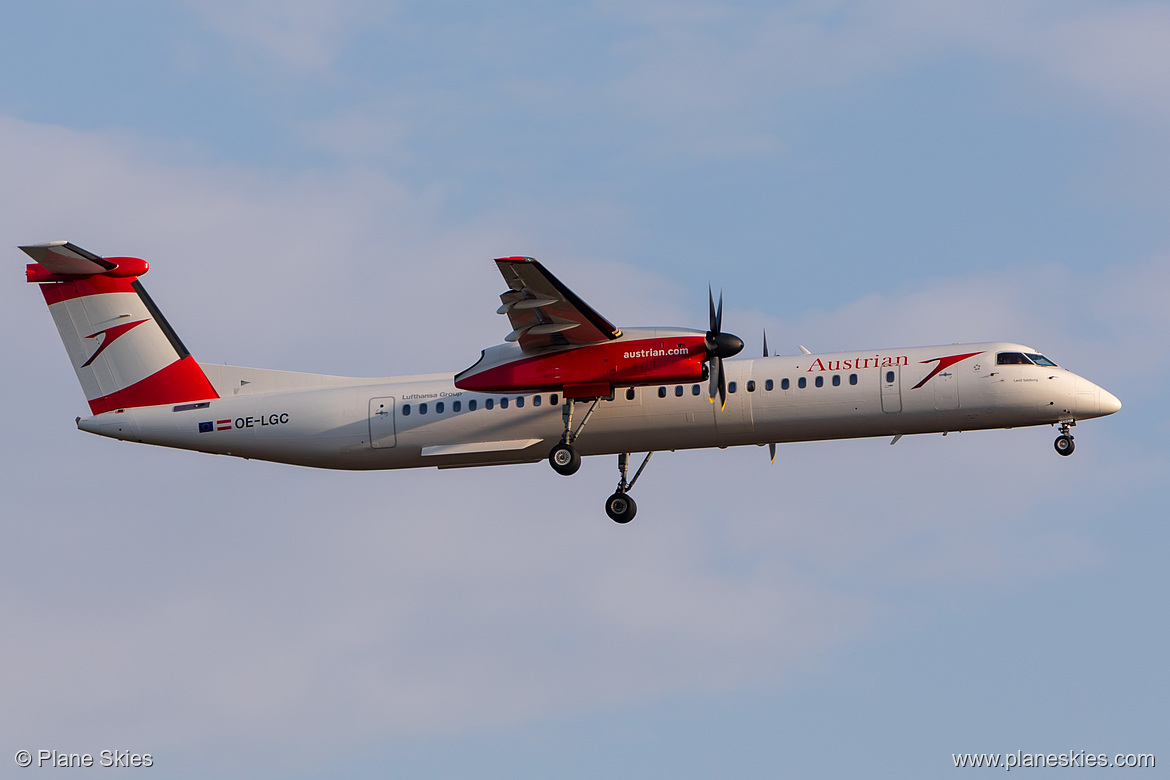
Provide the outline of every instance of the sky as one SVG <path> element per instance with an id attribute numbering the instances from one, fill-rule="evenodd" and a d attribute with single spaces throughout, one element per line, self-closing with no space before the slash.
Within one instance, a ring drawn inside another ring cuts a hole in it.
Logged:
<path id="1" fill-rule="evenodd" d="M 0 295 L 7 421 L 0 472 L 0 777 L 38 775 L 9 763 L 17 750 L 150 752 L 154 777 L 349 778 L 937 777 L 954 770 L 953 753 L 1148 753 L 1170 764 L 1170 646 L 1165 389 L 1170 380 L 1170 10 L 1164 3 L 1035 0 L 745 3 L 333 2 L 47 2 L 0 5 L 0 234 L 11 268 Z M 328 472 L 125 444 L 75 430 L 87 407 L 40 295 L 23 282 L 21 244 L 67 239 L 97 254 L 147 258 L 146 287 L 199 361 L 359 376 L 460 371 L 505 335 L 494 256 L 533 255 L 618 326 L 705 327 L 707 284 L 725 295 L 724 328 L 784 354 L 1003 339 L 1027 344 L 1120 397 L 1122 412 L 1078 426 L 1075 456 L 1057 457 L 1050 428 L 782 445 L 773 464 L 759 447 L 658 454 L 637 485 L 638 519 L 618 527 L 602 511 L 618 475 L 611 458 L 589 458 L 571 480 L 540 464 L 454 471 Z"/>

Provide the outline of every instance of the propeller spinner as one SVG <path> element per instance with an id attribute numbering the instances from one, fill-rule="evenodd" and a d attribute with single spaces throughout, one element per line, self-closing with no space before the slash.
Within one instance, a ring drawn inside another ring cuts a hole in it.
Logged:
<path id="1" fill-rule="evenodd" d="M 710 368 L 710 382 L 709 391 L 712 404 L 717 393 L 723 409 L 726 404 L 726 384 L 722 361 L 739 353 L 744 347 L 743 340 L 732 334 L 722 332 L 721 326 L 723 302 L 721 293 L 717 309 L 713 296 L 713 292 L 709 285 L 709 329 L 706 335 L 705 347 Z"/>

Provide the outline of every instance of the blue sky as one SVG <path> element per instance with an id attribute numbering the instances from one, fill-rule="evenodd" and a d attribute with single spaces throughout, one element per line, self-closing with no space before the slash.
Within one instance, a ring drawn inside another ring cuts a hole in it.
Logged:
<path id="1" fill-rule="evenodd" d="M 21 282 L 22 253 L 11 249 L 12 283 L 0 286 L 9 370 L 0 381 L 10 418 L 3 459 L 5 562 L 0 568 L 1 748 L 152 752 L 159 776 L 347 777 L 939 776 L 957 752 L 1167 753 L 1166 480 L 1164 393 L 1169 342 L 1170 8 L 1128 2 L 497 3 L 256 2 L 11 4 L 0 11 L 0 235 L 8 246 L 65 238 L 100 254 L 144 256 L 153 266 L 144 283 L 199 360 L 357 376 L 459 371 L 504 335 L 493 256 L 533 254 L 615 323 L 704 327 L 707 283 L 726 292 L 725 324 L 757 352 L 762 328 L 780 352 L 1007 339 L 1028 343 L 1118 395 L 1123 412 L 1079 427 L 1075 456 L 1056 457 L 1048 429 L 783 446 L 773 466 L 760 449 L 659 454 L 638 485 L 639 519 L 619 529 L 600 511 L 616 477 L 611 459 L 590 459 L 571 481 L 540 465 L 442 473 L 335 474 L 121 444 L 77 433 L 71 420 L 86 408 L 39 294 Z"/>

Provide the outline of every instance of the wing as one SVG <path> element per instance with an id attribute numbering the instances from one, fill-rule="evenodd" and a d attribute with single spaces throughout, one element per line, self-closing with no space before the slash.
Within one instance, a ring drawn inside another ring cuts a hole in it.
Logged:
<path id="1" fill-rule="evenodd" d="M 510 289 L 500 295 L 502 303 L 497 313 L 507 314 L 513 329 L 506 341 L 518 341 L 522 350 L 529 351 L 556 345 L 583 345 L 603 342 L 621 337 L 621 331 L 579 298 L 536 260 L 528 257 L 511 257 L 494 260 Z"/>

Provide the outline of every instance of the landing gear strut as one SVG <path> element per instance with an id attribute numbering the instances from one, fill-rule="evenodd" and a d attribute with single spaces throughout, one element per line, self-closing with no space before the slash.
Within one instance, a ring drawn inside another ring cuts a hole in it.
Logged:
<path id="1" fill-rule="evenodd" d="M 608 516 L 617 523 L 624 524 L 630 522 L 635 516 L 637 509 L 636 503 L 627 493 L 634 485 L 654 453 L 649 451 L 632 479 L 627 481 L 629 453 L 619 453 L 618 458 L 618 465 L 620 477 L 616 492 L 606 500 L 606 511 Z"/>
<path id="2" fill-rule="evenodd" d="M 1075 447 L 1073 437 L 1070 433 L 1070 427 L 1075 424 L 1075 420 L 1065 420 L 1060 423 L 1059 431 L 1060 435 L 1054 440 L 1054 448 L 1060 455 L 1065 456 L 1071 455 L 1074 451 Z"/>
<path id="3" fill-rule="evenodd" d="M 550 464 L 557 473 L 567 477 L 574 474 L 579 470 L 581 463 L 581 456 L 571 444 L 579 434 L 602 399 L 596 398 L 575 430 L 571 427 L 575 400 L 566 398 L 563 407 L 562 415 L 564 423 L 564 431 L 560 441 L 550 452 L 548 458 Z"/>

